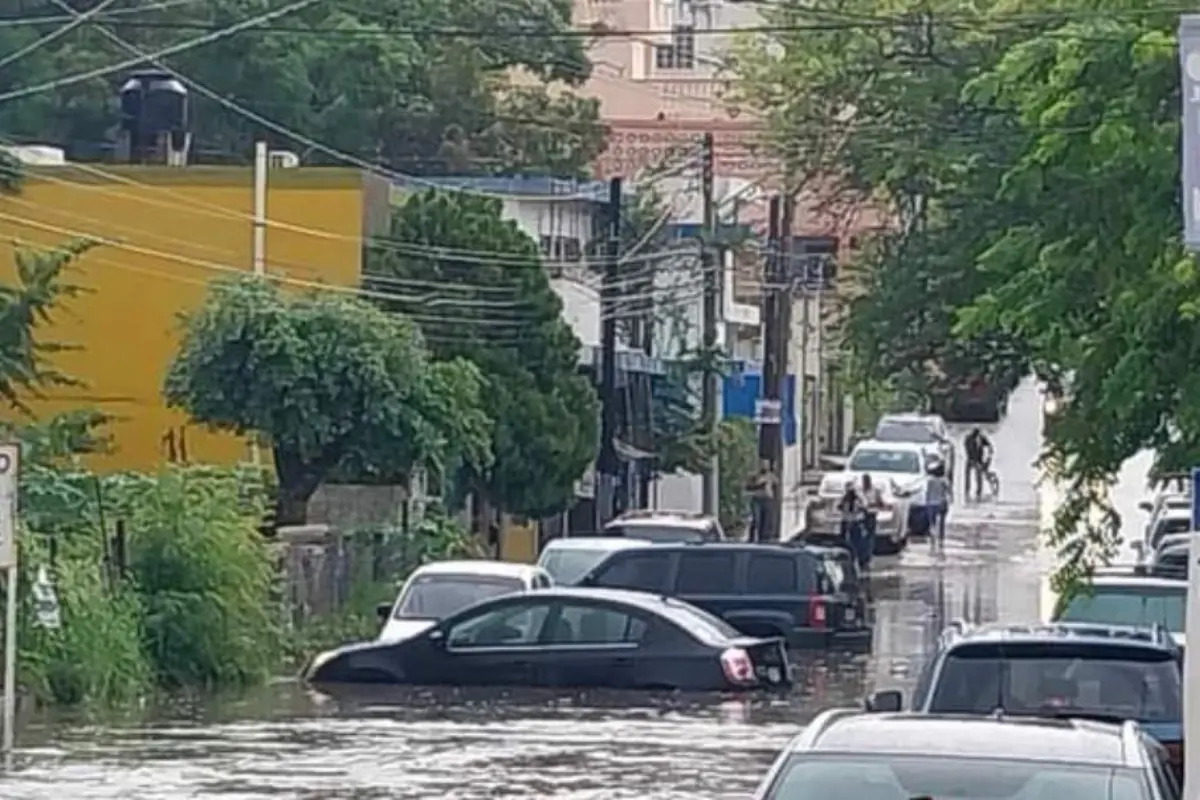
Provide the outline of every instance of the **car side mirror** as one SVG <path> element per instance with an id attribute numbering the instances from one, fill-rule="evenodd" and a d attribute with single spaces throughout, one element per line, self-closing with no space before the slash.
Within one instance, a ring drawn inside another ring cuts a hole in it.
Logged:
<path id="1" fill-rule="evenodd" d="M 887 690 L 874 693 L 865 700 L 864 707 L 866 711 L 874 713 L 892 713 L 901 711 L 903 699 L 902 693 L 897 690 Z"/>
<path id="2" fill-rule="evenodd" d="M 1133 541 L 1129 545 L 1139 560 L 1143 560 L 1145 557 L 1145 543 L 1142 541 Z"/>
<path id="3" fill-rule="evenodd" d="M 382 603 L 379 603 L 376 608 L 376 613 L 380 620 L 386 622 L 390 617 L 392 612 L 393 604 L 389 602 Z"/>
<path id="4" fill-rule="evenodd" d="M 1150 512 L 1153 510 L 1153 506 L 1151 502 L 1143 500 L 1144 501 L 1139 502 L 1138 507 L 1141 511 Z"/>

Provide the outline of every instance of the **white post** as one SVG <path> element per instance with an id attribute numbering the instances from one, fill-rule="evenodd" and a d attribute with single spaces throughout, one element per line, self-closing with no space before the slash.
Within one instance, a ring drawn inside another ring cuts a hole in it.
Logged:
<path id="1" fill-rule="evenodd" d="M 255 147 L 253 186 L 253 232 L 252 249 L 253 271 L 256 276 L 266 276 L 265 254 L 266 246 L 266 227 L 267 183 L 269 167 L 269 156 L 267 141 L 257 141 Z M 257 434 L 255 434 L 251 446 L 252 463 L 256 466 L 261 466 L 261 455 Z"/>
<path id="2" fill-rule="evenodd" d="M 16 537 L 17 525 L 17 477 L 19 473 L 19 444 L 0 445 L 0 568 L 5 569 L 6 579 L 3 708 L 3 737 L 0 749 L 6 756 L 13 751 L 15 733 L 17 631 L 18 619 L 18 573 Z"/>
<path id="3" fill-rule="evenodd" d="M 1185 799 L 1192 800 L 1200 797 L 1200 690 L 1200 658 L 1196 651 L 1200 638 L 1200 563 L 1200 550 L 1197 546 L 1200 516 L 1200 468 L 1193 468 L 1191 475 L 1192 537 L 1189 555 L 1187 605 L 1185 627 L 1186 640 L 1189 644 L 1184 658 L 1184 729 Z"/>

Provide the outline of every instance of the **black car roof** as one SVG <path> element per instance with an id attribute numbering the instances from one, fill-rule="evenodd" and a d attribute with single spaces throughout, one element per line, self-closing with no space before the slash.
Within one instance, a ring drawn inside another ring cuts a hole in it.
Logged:
<path id="1" fill-rule="evenodd" d="M 709 541 L 700 542 L 645 543 L 644 548 L 654 552 L 662 552 L 681 551 L 726 552 L 732 554 L 743 552 L 764 552 L 785 555 L 790 555 L 807 550 L 807 547 L 795 547 L 778 544 L 747 542 Z M 624 553 L 637 552 L 639 548 L 624 548 L 618 552 Z"/>
<path id="2" fill-rule="evenodd" d="M 1137 756 L 1127 751 L 1121 726 L 1085 720 L 965 716 L 910 713 L 887 714 L 848 713 L 835 715 L 810 736 L 801 735 L 792 743 L 792 752 L 878 753 L 896 755 L 936 755 L 940 757 L 975 757 L 1118 766 L 1128 766 Z"/>

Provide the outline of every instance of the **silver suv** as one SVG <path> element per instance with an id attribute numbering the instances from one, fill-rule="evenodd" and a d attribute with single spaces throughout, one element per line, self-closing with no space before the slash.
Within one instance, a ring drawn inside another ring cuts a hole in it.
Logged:
<path id="1" fill-rule="evenodd" d="M 918 798 L 1107 798 L 1111 800 L 1182 800 L 1181 786 L 1169 767 L 1164 748 L 1133 722 L 1112 723 L 1075 719 L 1018 718 L 999 716 L 973 718 L 924 714 L 866 714 L 845 708 L 824 711 L 785 747 L 757 789 L 755 800 L 906 800 Z"/>

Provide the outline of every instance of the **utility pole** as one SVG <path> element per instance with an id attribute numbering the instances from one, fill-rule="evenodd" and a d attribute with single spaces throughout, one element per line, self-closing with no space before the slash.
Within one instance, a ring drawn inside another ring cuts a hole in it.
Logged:
<path id="1" fill-rule="evenodd" d="M 595 493 L 596 515 L 596 532 L 613 517 L 616 484 L 619 471 L 619 462 L 615 444 L 618 405 L 619 401 L 616 377 L 616 353 L 617 305 L 619 289 L 620 228 L 622 196 L 622 179 L 618 177 L 610 179 L 608 211 L 608 240 L 601 296 L 601 377 L 600 396 L 602 411 L 598 478 Z"/>
<path id="2" fill-rule="evenodd" d="M 265 269 L 267 187 L 269 164 L 268 143 L 264 140 L 258 140 L 255 145 L 253 187 L 252 267 L 255 275 L 261 278 L 267 274 Z M 252 463 L 258 468 L 262 460 L 258 433 L 254 431 L 251 446 Z"/>
<path id="3" fill-rule="evenodd" d="M 702 265 L 703 279 L 703 346 L 706 365 L 702 397 L 702 423 L 711 445 L 707 467 L 703 475 L 702 502 L 703 514 L 715 516 L 719 513 L 719 458 L 715 448 L 720 417 L 721 375 L 715 362 L 719 339 L 718 335 L 724 274 L 716 248 L 717 224 L 714 199 L 714 135 L 710 132 L 703 135 L 701 165 L 703 217 Z"/>
<path id="4" fill-rule="evenodd" d="M 780 225 L 781 205 L 779 196 L 775 195 L 769 200 L 768 223 L 768 243 L 763 272 L 761 310 L 764 349 L 759 396 L 755 415 L 759 425 L 758 453 L 760 460 L 768 464 L 772 475 L 777 475 L 776 447 L 781 423 L 779 358 L 780 348 L 779 305 L 780 301 L 779 282 L 782 271 L 780 267 Z M 770 513 L 759 518 L 760 528 L 755 532 L 757 541 L 773 541 L 779 538 L 776 533 L 774 503 Z M 780 483 L 776 480 L 775 495 L 780 494 Z"/>
<path id="5" fill-rule="evenodd" d="M 779 320 L 778 345 L 776 368 L 778 373 L 777 394 L 782 397 L 782 386 L 789 373 L 794 277 L 794 262 L 791 250 L 792 234 L 792 222 L 795 209 L 795 195 L 790 192 L 784 196 L 782 204 L 777 262 L 778 266 L 778 293 L 776 303 Z M 773 469 L 777 480 L 772 515 L 774 530 L 778 538 L 783 538 L 783 505 L 785 495 L 790 488 L 784 485 L 784 431 L 782 417 L 774 438 Z"/>

